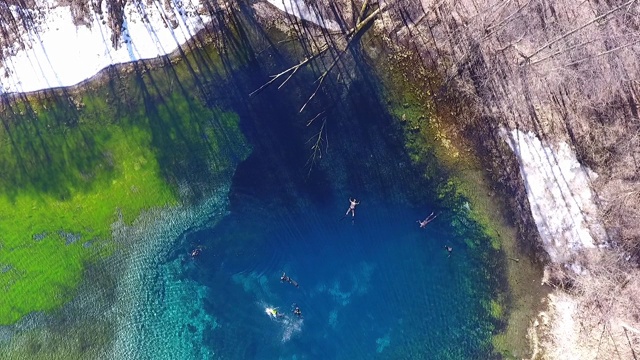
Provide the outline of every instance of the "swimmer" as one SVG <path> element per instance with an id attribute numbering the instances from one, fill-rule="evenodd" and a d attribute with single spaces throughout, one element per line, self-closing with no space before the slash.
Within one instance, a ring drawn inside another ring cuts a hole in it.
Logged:
<path id="1" fill-rule="evenodd" d="M 361 203 L 356 200 L 357 199 L 351 199 L 351 198 L 349 199 L 350 203 L 348 210 L 346 212 L 345 217 L 348 216 L 348 215 L 350 212 L 353 218 L 355 215 L 355 207 Z"/>
<path id="2" fill-rule="evenodd" d="M 275 318 L 276 316 L 277 318 L 277 310 L 274 308 L 266 308 L 266 313 L 270 316 Z"/>
<path id="3" fill-rule="evenodd" d="M 444 248 L 447 250 L 448 254 L 448 257 L 450 257 L 453 249 L 451 248 L 453 247 L 447 246 L 445 244 Z"/>
<path id="4" fill-rule="evenodd" d="M 299 287 L 299 285 L 296 281 L 292 279 L 283 272 L 282 276 L 281 277 L 281 282 L 287 282 L 295 286 L 295 287 Z"/>
<path id="5" fill-rule="evenodd" d="M 300 308 L 298 306 L 294 304 L 295 308 L 294 308 L 293 312 L 296 316 L 300 318 L 301 316 L 302 318 L 302 314 Z"/>
<path id="6" fill-rule="evenodd" d="M 422 220 L 418 220 L 417 223 L 419 223 L 420 228 L 425 228 L 429 223 L 435 219 L 438 215 L 434 215 L 434 212 L 432 212 L 428 217 L 421 221 Z"/>
<path id="7" fill-rule="evenodd" d="M 286 274 L 284 271 L 281 277 L 281 282 L 290 282 L 291 280 Z"/>
<path id="8" fill-rule="evenodd" d="M 268 307 L 267 309 L 266 307 L 266 313 L 271 317 L 275 319 L 276 318 L 280 318 L 284 317 L 284 314 L 279 313 L 277 309 L 278 308 L 272 308 Z"/>
<path id="9" fill-rule="evenodd" d="M 200 255 L 202 251 L 198 246 L 197 248 L 193 249 L 190 254 L 192 258 L 194 258 Z"/>

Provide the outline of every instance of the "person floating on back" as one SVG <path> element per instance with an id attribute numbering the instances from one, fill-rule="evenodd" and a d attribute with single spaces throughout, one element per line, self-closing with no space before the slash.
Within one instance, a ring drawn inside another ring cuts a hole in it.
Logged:
<path id="1" fill-rule="evenodd" d="M 433 212 L 423 220 L 417 220 L 417 223 L 419 223 L 420 228 L 425 228 L 429 223 L 435 219 L 438 215 L 434 215 L 434 212 Z"/>
<path id="2" fill-rule="evenodd" d="M 359 202 L 355 199 L 351 199 L 350 197 L 349 202 L 350 200 L 350 205 L 347 211 L 346 212 L 345 217 L 349 215 L 350 212 L 353 218 L 355 215 L 355 207 L 361 202 Z"/>
<path id="3" fill-rule="evenodd" d="M 292 279 L 283 272 L 282 276 L 281 277 L 281 282 L 287 282 L 295 286 L 295 287 L 299 287 L 298 283 L 294 280 Z"/>

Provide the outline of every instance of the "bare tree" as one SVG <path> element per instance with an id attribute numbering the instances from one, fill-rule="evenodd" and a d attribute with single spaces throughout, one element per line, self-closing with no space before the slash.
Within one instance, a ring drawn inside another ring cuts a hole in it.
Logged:
<path id="1" fill-rule="evenodd" d="M 302 34 L 294 35 L 298 39 L 306 39 L 310 42 L 308 47 L 310 51 L 296 64 L 276 74 L 270 76 L 270 80 L 265 83 L 257 89 L 250 93 L 250 96 L 256 95 L 261 91 L 279 81 L 278 89 L 280 89 L 301 69 L 328 56 L 329 60 L 314 82 L 315 86 L 313 91 L 299 109 L 299 113 L 303 112 L 322 88 L 325 81 L 342 59 L 352 45 L 359 39 L 361 35 L 384 8 L 380 7 L 372 7 L 369 0 L 365 0 L 361 6 L 353 26 L 343 33 L 332 32 L 325 29 L 319 29 L 323 40 L 321 44 L 316 43 L 316 36 L 306 36 Z M 313 143 L 311 147 L 311 153 L 307 163 L 310 174 L 314 166 L 328 149 L 328 139 L 326 133 L 327 118 L 323 116 L 319 131 L 308 141 Z M 306 126 L 310 126 L 325 112 L 322 111 L 306 122 Z"/>

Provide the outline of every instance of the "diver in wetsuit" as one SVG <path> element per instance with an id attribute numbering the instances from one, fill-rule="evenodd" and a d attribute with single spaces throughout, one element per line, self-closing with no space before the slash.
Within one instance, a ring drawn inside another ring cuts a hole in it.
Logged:
<path id="1" fill-rule="evenodd" d="M 193 258 L 195 258 L 199 256 L 202 252 L 202 248 L 199 245 L 190 252 L 190 256 Z"/>
<path id="2" fill-rule="evenodd" d="M 293 304 L 294 307 L 293 312 L 296 316 L 300 318 L 302 317 L 302 313 L 299 307 L 295 304 Z"/>
<path id="3" fill-rule="evenodd" d="M 444 247 L 445 249 L 448 253 L 448 257 L 450 257 L 453 249 L 452 248 L 452 247 L 445 245 Z"/>
<path id="4" fill-rule="evenodd" d="M 281 277 L 281 282 L 287 282 L 295 286 L 295 287 L 299 287 L 298 283 L 294 280 L 292 279 L 283 272 L 282 276 Z"/>

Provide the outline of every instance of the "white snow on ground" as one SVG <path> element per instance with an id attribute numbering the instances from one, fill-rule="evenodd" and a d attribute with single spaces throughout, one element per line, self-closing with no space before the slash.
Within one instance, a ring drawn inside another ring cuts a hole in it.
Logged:
<path id="1" fill-rule="evenodd" d="M 108 21 L 107 15 L 106 1 L 101 2 L 103 18 L 94 12 L 91 13 L 89 25 L 74 26 L 70 6 L 58 6 L 56 0 L 37 0 L 44 20 L 37 30 L 33 30 L 21 36 L 26 48 L 13 47 L 7 50 L 9 54 L 0 65 L 0 93 L 25 92 L 74 85 L 93 76 L 102 69 L 110 65 L 165 55 L 174 51 L 211 21 L 211 16 L 199 15 L 198 11 L 201 6 L 199 0 L 171 0 L 170 10 L 165 5 L 165 0 L 131 0 L 127 2 L 124 11 L 123 33 L 116 47 L 111 42 L 112 31 L 104 21 Z M 339 26 L 335 21 L 325 20 L 312 8 L 308 6 L 301 0 L 267 0 L 268 3 L 289 14 L 332 30 L 339 30 Z M 11 6 L 13 13 L 17 14 L 17 7 Z M 172 26 L 170 19 L 173 19 L 177 27 Z"/>
<path id="2" fill-rule="evenodd" d="M 332 20 L 322 18 L 313 8 L 308 6 L 303 0 L 266 0 L 266 1 L 280 10 L 296 17 L 315 24 L 329 30 L 339 31 L 340 27 L 338 23 Z"/>
<path id="3" fill-rule="evenodd" d="M 597 220 L 597 209 L 594 203 L 590 186 L 590 179 L 598 175 L 580 165 L 568 144 L 562 142 L 554 146 L 542 143 L 533 133 L 516 130 L 502 130 L 503 136 L 519 160 L 521 174 L 524 180 L 533 218 L 543 241 L 544 246 L 553 261 L 562 262 L 569 260 L 572 253 L 581 248 L 593 248 L 598 241 L 604 240 L 604 231 Z"/>
<path id="4" fill-rule="evenodd" d="M 55 0 L 37 0 L 44 20 L 39 28 L 21 36 L 26 45 L 24 49 L 16 45 L 11 49 L 5 49 L 7 54 L 4 63 L 0 63 L 0 93 L 26 92 L 58 87 L 75 85 L 91 77 L 109 65 L 156 57 L 171 53 L 188 40 L 212 20 L 208 15 L 199 15 L 200 4 L 199 0 L 171 0 L 170 10 L 166 8 L 164 0 L 131 0 L 125 5 L 123 27 L 119 42 L 115 48 L 111 42 L 112 30 L 104 21 L 108 21 L 107 15 L 106 1 L 101 2 L 103 18 L 92 10 L 89 25 L 74 26 L 70 6 L 57 6 Z M 340 30 L 336 21 L 326 21 L 313 9 L 300 0 L 267 0 L 268 3 L 289 14 L 332 30 Z M 17 12 L 17 7 L 13 6 L 14 16 Z M 173 28 L 171 18 L 177 26 Z"/>
<path id="5" fill-rule="evenodd" d="M 100 70 L 110 65 L 165 55 L 175 50 L 211 21 L 211 17 L 198 15 L 198 4 L 189 0 L 173 0 L 169 10 L 163 5 L 164 1 L 159 0 L 145 1 L 128 1 L 125 7 L 123 27 L 126 29 L 116 48 L 112 46 L 111 40 L 112 30 L 102 22 L 98 14 L 92 13 L 90 26 L 74 26 L 70 6 L 56 6 L 52 0 L 46 0 L 42 6 L 45 19 L 40 29 L 23 35 L 22 39 L 27 44 L 26 49 L 15 49 L 0 68 L 0 92 L 26 92 L 49 88 L 74 85 L 94 75 Z M 102 13 L 107 17 L 106 2 L 102 1 Z M 178 26 L 173 28 L 167 19 L 174 19 Z"/>
<path id="6" fill-rule="evenodd" d="M 556 292 L 548 295 L 549 307 L 549 312 L 552 314 L 551 325 L 549 332 L 551 339 L 556 345 L 548 349 L 549 353 L 551 359 L 565 360 L 580 359 L 584 359 L 586 354 L 583 354 L 579 345 L 578 347 L 580 330 L 575 320 L 578 307 L 577 301 L 567 294 L 560 292 Z"/>

